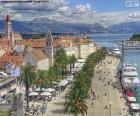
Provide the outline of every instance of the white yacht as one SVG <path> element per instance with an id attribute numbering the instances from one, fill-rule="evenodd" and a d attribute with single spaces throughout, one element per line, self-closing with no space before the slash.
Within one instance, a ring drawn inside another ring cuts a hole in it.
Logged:
<path id="1" fill-rule="evenodd" d="M 117 48 L 112 49 L 112 53 L 115 55 L 119 55 L 120 57 L 121 53 L 120 49 L 116 47 Z"/>
<path id="2" fill-rule="evenodd" d="M 132 88 L 133 87 L 139 84 L 140 82 L 139 77 L 138 79 L 138 74 L 136 68 L 136 66 L 131 64 L 125 64 L 123 67 L 122 71 L 121 80 L 122 85 L 124 89 Z"/>

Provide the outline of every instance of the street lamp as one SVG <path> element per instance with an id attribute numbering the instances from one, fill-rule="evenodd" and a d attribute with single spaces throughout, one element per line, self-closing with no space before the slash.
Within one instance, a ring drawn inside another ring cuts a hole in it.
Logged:
<path id="1" fill-rule="evenodd" d="M 110 111 L 110 116 L 111 116 L 111 111 L 112 103 L 113 102 L 109 101 Z"/>

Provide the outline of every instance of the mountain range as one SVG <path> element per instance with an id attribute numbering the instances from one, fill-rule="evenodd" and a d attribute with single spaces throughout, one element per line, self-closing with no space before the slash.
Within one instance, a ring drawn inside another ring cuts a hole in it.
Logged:
<path id="1" fill-rule="evenodd" d="M 80 32 L 93 33 L 127 33 L 139 33 L 140 31 L 140 21 L 136 22 L 126 22 L 117 24 L 107 27 L 105 27 L 98 23 L 92 24 L 87 24 L 73 23 L 59 22 L 61 21 L 52 20 L 45 18 L 37 18 L 31 21 L 18 21 L 12 20 L 12 27 L 13 31 L 19 32 L 22 33 L 46 33 L 51 23 L 51 28 L 53 32 L 61 33 L 64 32 Z M 0 20 L 0 32 L 4 32 L 5 30 L 5 22 L 4 20 Z"/>

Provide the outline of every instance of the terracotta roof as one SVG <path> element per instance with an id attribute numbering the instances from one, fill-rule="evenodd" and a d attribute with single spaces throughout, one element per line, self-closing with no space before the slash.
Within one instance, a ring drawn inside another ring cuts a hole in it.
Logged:
<path id="1" fill-rule="evenodd" d="M 73 46 L 81 45 L 88 44 L 93 41 L 90 40 L 85 38 L 83 38 L 72 36 L 60 36 L 59 38 L 55 39 L 54 38 L 53 45 L 54 48 L 64 46 L 64 47 Z M 34 48 L 45 48 L 48 43 L 46 39 L 23 39 L 21 44 L 28 45 Z"/>
<path id="2" fill-rule="evenodd" d="M 5 37 L 4 37 L 0 39 L 0 45 L 2 46 L 9 45 L 9 40 Z"/>
<path id="3" fill-rule="evenodd" d="M 21 44 L 33 46 L 31 47 L 35 48 L 42 48 L 46 46 L 46 40 L 44 39 L 24 39 Z"/>
<path id="4" fill-rule="evenodd" d="M 32 50 L 30 52 L 33 57 L 37 60 L 40 61 L 48 58 L 44 53 L 42 50 L 40 50 L 32 48 Z"/>
<path id="5" fill-rule="evenodd" d="M 7 53 L 5 54 L 1 57 L 0 58 L 0 63 L 4 62 L 9 63 L 10 62 L 14 64 L 19 66 L 20 65 L 23 63 L 23 57 L 21 56 Z"/>
<path id="6" fill-rule="evenodd" d="M 10 21 L 10 16 L 8 14 L 6 17 L 6 22 L 10 22 L 11 20 Z"/>
<path id="7" fill-rule="evenodd" d="M 90 40 L 85 38 L 83 38 L 72 36 L 62 36 L 60 37 L 58 38 L 60 39 L 57 39 L 53 42 L 53 46 L 56 47 L 64 46 L 65 47 L 74 46 L 88 44 L 93 41 Z"/>

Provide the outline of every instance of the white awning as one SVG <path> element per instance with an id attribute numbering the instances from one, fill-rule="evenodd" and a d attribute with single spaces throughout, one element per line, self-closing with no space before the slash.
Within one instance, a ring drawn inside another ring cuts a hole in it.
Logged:
<path id="1" fill-rule="evenodd" d="M 127 100 L 130 102 L 136 102 L 136 98 L 135 97 L 131 97 L 127 96 Z"/>
<path id="2" fill-rule="evenodd" d="M 65 80 L 61 80 L 58 85 L 59 87 L 62 86 L 66 86 L 68 84 L 68 80 L 64 79 Z"/>
<path id="3" fill-rule="evenodd" d="M 82 63 L 86 62 L 85 61 L 85 59 L 77 59 L 77 62 Z"/>
<path id="4" fill-rule="evenodd" d="M 40 95 L 36 92 L 33 92 L 29 93 L 29 96 L 36 96 Z"/>
<path id="5" fill-rule="evenodd" d="M 34 91 L 41 91 L 41 88 L 39 87 Z M 42 88 L 42 91 L 44 91 L 44 88 Z"/>
<path id="6" fill-rule="evenodd" d="M 48 88 L 43 91 L 51 92 L 54 92 L 56 90 L 52 88 Z"/>
<path id="7" fill-rule="evenodd" d="M 49 92 L 44 92 L 39 95 L 41 96 L 49 96 L 53 95 Z"/>

